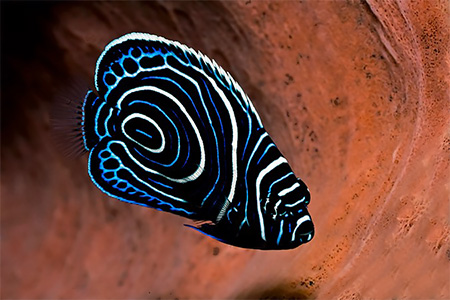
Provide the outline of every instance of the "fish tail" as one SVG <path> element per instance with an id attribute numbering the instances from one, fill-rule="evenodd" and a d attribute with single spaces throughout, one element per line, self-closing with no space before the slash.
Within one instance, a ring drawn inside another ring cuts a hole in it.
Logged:
<path id="1" fill-rule="evenodd" d="M 51 127 L 52 127 L 51 133 L 56 146 L 62 155 L 69 157 L 77 157 L 82 155 L 88 151 L 85 145 L 84 130 L 84 108 L 85 96 L 89 89 L 88 84 L 83 80 L 78 78 L 73 80 L 66 87 L 62 89 L 56 94 L 50 114 Z"/>

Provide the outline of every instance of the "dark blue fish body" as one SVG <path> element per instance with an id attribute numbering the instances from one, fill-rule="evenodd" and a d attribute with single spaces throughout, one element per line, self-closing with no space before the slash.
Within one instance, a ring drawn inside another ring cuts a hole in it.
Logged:
<path id="1" fill-rule="evenodd" d="M 84 145 L 89 154 L 89 173 L 93 181 L 103 192 L 117 199 L 173 213 L 187 218 L 205 222 L 195 228 L 223 242 L 240 247 L 260 249 L 289 249 L 311 240 L 314 233 L 313 223 L 307 210 L 310 194 L 305 184 L 295 176 L 287 162 L 264 129 L 261 121 L 250 100 L 234 79 L 212 60 L 198 52 L 179 43 L 153 35 L 141 33 L 130 33 L 115 40 L 106 47 L 97 62 L 95 77 L 95 91 L 88 91 L 83 103 L 81 128 Z"/>

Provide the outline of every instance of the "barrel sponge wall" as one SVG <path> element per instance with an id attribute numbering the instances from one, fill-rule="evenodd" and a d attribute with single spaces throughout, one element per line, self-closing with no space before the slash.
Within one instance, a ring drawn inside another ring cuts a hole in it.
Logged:
<path id="1" fill-rule="evenodd" d="M 449 264 L 450 256 L 448 215 L 449 207 L 450 158 L 449 39 L 449 10 L 446 1 L 393 1 L 386 3 L 371 0 L 366 2 L 273 2 L 269 1 L 215 2 L 2 2 L 1 189 L 1 298 L 8 298 L 287 298 L 291 299 L 320 298 L 358 299 L 363 298 L 449 298 Z M 148 32 L 185 43 L 213 58 L 234 76 L 253 102 L 266 128 L 299 177 L 307 183 L 311 192 L 310 210 L 317 231 L 311 242 L 289 251 L 254 251 L 225 245 L 183 226 L 187 221 L 177 216 L 120 202 L 101 193 L 87 177 L 87 157 L 68 159 L 60 154 L 51 139 L 49 115 L 54 97 L 76 77 L 91 84 L 96 61 L 104 46 L 114 38 L 133 31 Z"/>

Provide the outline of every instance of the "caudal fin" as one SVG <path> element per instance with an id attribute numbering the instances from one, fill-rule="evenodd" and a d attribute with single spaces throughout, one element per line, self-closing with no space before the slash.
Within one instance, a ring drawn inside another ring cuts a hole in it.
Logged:
<path id="1" fill-rule="evenodd" d="M 84 140 L 84 118 L 83 107 L 86 94 L 89 88 L 87 83 L 81 79 L 74 79 L 68 86 L 56 94 L 50 116 L 52 130 L 52 134 L 54 142 L 59 151 L 65 156 L 70 157 L 77 157 L 82 155 L 87 152 Z"/>

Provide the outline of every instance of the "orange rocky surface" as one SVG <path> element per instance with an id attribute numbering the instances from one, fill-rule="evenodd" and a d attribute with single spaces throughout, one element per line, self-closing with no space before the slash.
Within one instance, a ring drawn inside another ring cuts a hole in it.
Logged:
<path id="1" fill-rule="evenodd" d="M 224 2 L 2 2 L 1 197 L 1 298 L 168 298 L 235 298 L 338 299 L 450 298 L 449 192 L 450 186 L 449 9 L 447 1 L 371 1 L 365 2 L 272 2 L 268 1 Z M 129 31 L 150 32 L 183 42 L 213 58 L 233 75 L 252 99 L 267 129 L 298 175 L 308 184 L 313 196 L 309 208 L 316 227 L 316 235 L 310 243 L 289 251 L 252 251 L 227 246 L 182 226 L 187 221 L 174 215 L 123 203 L 103 195 L 88 179 L 86 157 L 68 159 L 59 154 L 50 137 L 49 112 L 54 94 L 75 76 L 92 81 L 96 59 L 109 41 Z"/>

